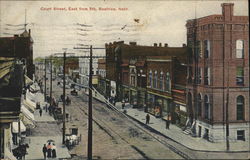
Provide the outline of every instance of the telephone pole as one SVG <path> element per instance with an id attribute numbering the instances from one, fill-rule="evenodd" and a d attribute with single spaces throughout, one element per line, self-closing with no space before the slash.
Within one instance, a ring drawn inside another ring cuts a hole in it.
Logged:
<path id="1" fill-rule="evenodd" d="M 89 116 L 88 121 L 88 160 L 92 160 L 92 44 L 90 47 L 90 53 L 89 70 L 89 95 L 88 112 L 88 118 Z"/>
<path id="2" fill-rule="evenodd" d="M 46 57 L 44 60 L 44 75 L 45 73 L 44 78 L 44 99 L 46 102 Z"/>
<path id="3" fill-rule="evenodd" d="M 52 58 L 50 58 L 50 106 L 52 106 Z"/>
<path id="4" fill-rule="evenodd" d="M 65 114 L 66 116 L 65 111 L 65 68 L 66 54 L 66 50 L 63 55 L 63 96 L 62 100 L 63 102 L 63 132 L 62 143 L 65 144 L 65 128 L 66 130 L 65 125 Z"/>

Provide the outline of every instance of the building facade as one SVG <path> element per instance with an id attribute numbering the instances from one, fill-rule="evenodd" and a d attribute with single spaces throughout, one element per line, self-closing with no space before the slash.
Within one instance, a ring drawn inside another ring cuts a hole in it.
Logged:
<path id="1" fill-rule="evenodd" d="M 188 114 L 193 132 L 196 136 L 201 137 L 214 142 L 226 140 L 226 135 L 229 135 L 229 141 L 245 140 L 249 141 L 249 57 L 249 21 L 248 16 L 234 16 L 233 9 L 234 4 L 230 3 L 224 3 L 222 6 L 222 15 L 212 15 L 187 21 L 186 25 L 187 29 L 187 44 L 192 50 L 188 62 L 187 88 L 186 90 L 187 94 L 186 98 Z M 228 127 L 228 132 L 226 131 Z"/>

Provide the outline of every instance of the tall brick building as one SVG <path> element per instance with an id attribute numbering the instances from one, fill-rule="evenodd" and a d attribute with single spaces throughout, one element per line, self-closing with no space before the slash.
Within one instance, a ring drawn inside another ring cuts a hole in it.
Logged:
<path id="1" fill-rule="evenodd" d="M 234 4 L 230 3 L 225 3 L 221 5 L 222 9 L 222 15 L 212 15 L 192 20 L 188 20 L 186 25 L 187 29 L 187 45 L 193 49 L 192 55 L 189 56 L 188 64 L 187 87 L 186 91 L 187 93 L 186 99 L 188 112 L 190 120 L 190 125 L 193 130 L 193 134 L 199 137 L 202 137 L 214 142 L 226 140 L 226 134 L 229 134 L 229 140 L 231 141 L 244 140 L 249 141 L 249 61 L 249 21 L 248 16 L 234 16 L 233 10 Z"/>

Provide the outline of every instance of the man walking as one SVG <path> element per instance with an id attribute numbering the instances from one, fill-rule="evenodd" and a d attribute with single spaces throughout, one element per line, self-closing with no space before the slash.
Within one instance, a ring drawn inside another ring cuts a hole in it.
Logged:
<path id="1" fill-rule="evenodd" d="M 40 118 L 42 115 L 42 109 L 40 107 L 39 114 L 40 112 Z"/>
<path id="2" fill-rule="evenodd" d="M 44 159 L 46 159 L 47 148 L 45 143 L 42 150 L 43 151 Z"/>
<path id="3" fill-rule="evenodd" d="M 148 113 L 146 116 L 146 124 L 149 124 L 150 119 L 150 115 Z"/>

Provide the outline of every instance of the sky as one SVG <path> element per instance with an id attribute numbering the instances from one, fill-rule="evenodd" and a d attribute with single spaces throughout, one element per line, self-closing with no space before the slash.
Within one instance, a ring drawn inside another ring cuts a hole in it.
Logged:
<path id="1" fill-rule="evenodd" d="M 217 0 L 210 1 L 202 0 L 198 1 L 184 0 L 173 1 L 167 0 L 163 1 L 159 0 L 135 1 L 122 0 L 104 1 L 22 1 L 6 1 L 0 0 L 0 37 L 6 37 L 13 36 L 13 34 L 19 34 L 23 32 L 25 21 L 27 30 L 31 28 L 31 35 L 34 41 L 33 50 L 34 58 L 46 56 L 56 53 L 62 53 L 66 47 L 68 52 L 83 55 L 89 54 L 81 50 L 74 49 L 74 47 L 85 47 L 85 45 L 92 45 L 95 47 L 104 47 L 105 43 L 124 40 L 126 44 L 134 40 L 139 45 L 146 45 L 151 46 L 155 43 L 168 43 L 169 47 L 181 47 L 183 43 L 186 43 L 186 30 L 185 25 L 187 20 L 206 16 L 214 14 L 222 14 L 221 3 L 234 3 L 234 15 L 248 15 L 248 0 L 228 1 Z M 105 55 L 105 50 L 93 51 L 97 55 Z M 26 19 L 25 16 L 25 9 L 26 11 Z"/>

